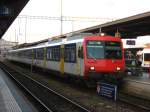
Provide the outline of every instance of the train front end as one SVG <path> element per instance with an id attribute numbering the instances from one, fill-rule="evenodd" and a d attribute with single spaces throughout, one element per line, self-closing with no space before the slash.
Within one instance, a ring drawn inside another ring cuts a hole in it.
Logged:
<path id="1" fill-rule="evenodd" d="M 114 79 L 116 80 L 120 80 L 123 78 L 124 74 L 125 65 L 123 52 L 123 47 L 121 39 L 116 37 L 108 36 L 92 36 L 90 37 L 86 37 L 83 44 L 84 46 L 84 75 L 85 79 L 93 79 L 100 80 L 98 79 L 106 80 L 110 80 Z"/>

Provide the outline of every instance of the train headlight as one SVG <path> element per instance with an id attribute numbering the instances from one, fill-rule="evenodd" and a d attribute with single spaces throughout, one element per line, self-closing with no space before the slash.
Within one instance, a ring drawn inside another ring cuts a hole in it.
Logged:
<path id="1" fill-rule="evenodd" d="M 93 70 L 91 71 L 95 70 L 95 67 L 91 66 L 93 67 L 90 67 L 90 70 Z"/>
<path id="2" fill-rule="evenodd" d="M 119 71 L 122 69 L 119 67 L 116 68 L 118 72 Z"/>
<path id="3" fill-rule="evenodd" d="M 105 36 L 105 33 L 100 33 L 101 36 Z"/>

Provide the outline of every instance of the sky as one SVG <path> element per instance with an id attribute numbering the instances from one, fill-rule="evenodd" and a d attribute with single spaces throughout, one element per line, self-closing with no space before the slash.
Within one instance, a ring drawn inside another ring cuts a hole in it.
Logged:
<path id="1" fill-rule="evenodd" d="M 150 11 L 150 0 L 62 0 L 62 16 L 67 19 L 69 18 L 69 21 L 63 21 L 63 33 L 65 33 L 81 29 L 88 27 L 97 25 L 105 22 L 127 17 L 146 12 Z M 13 41 L 17 41 L 20 43 L 28 42 L 28 43 L 50 38 L 50 37 L 60 35 L 60 20 L 53 20 L 45 17 L 53 17 L 60 18 L 61 14 L 61 0 L 30 0 L 23 10 L 21 12 L 18 19 L 17 17 L 16 19 L 7 31 L 3 37 L 6 40 Z M 76 20 L 72 21 L 72 18 L 70 20 L 70 17 L 93 18 L 91 23 L 91 19 L 79 21 Z M 34 19 L 28 18 L 29 19 L 24 18 L 20 18 L 21 16 L 22 15 L 34 16 Z M 41 18 L 39 19 L 35 18 L 35 16 Z"/>

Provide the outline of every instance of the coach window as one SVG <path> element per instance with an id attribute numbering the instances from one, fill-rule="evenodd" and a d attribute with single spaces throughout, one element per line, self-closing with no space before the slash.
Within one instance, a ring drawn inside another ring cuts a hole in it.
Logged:
<path id="1" fill-rule="evenodd" d="M 57 61 L 57 56 L 58 58 L 57 53 L 57 47 L 54 47 L 54 60 Z"/>
<path id="2" fill-rule="evenodd" d="M 28 54 L 27 50 L 23 52 L 25 52 L 25 58 L 29 57 L 26 55 L 28 55 L 27 52 Z"/>
<path id="3" fill-rule="evenodd" d="M 70 60 L 72 63 L 75 59 L 75 54 L 74 49 L 71 49 L 70 47 Z"/>
<path id="4" fill-rule="evenodd" d="M 49 47 L 47 50 L 47 59 L 55 61 L 59 61 L 60 59 L 60 46 L 57 46 L 53 47 Z"/>
<path id="5" fill-rule="evenodd" d="M 23 56 L 25 59 L 26 54 L 26 51 L 21 51 L 22 58 Z"/>
<path id="6" fill-rule="evenodd" d="M 20 58 L 21 57 L 23 57 L 23 54 L 22 56 L 23 52 L 21 50 L 19 53 Z"/>
<path id="7" fill-rule="evenodd" d="M 52 50 L 53 49 L 49 48 L 49 59 L 52 60 Z"/>
<path id="8" fill-rule="evenodd" d="M 26 50 L 25 53 L 25 58 L 28 58 L 28 50 Z"/>
<path id="9" fill-rule="evenodd" d="M 60 46 L 57 46 L 56 49 L 56 61 L 60 61 Z"/>
<path id="10" fill-rule="evenodd" d="M 28 58 L 28 50 L 26 50 L 25 53 L 25 58 Z"/>
<path id="11" fill-rule="evenodd" d="M 36 55 L 36 49 L 33 49 L 34 54 L 33 52 L 34 55 L 34 59 L 36 59 L 37 55 L 36 57 L 37 53 Z"/>
<path id="12" fill-rule="evenodd" d="M 65 62 L 69 62 L 69 48 L 67 47 L 66 46 L 64 50 L 65 54 L 64 52 L 64 58 Z"/>
<path id="13" fill-rule="evenodd" d="M 28 55 L 31 60 L 32 58 L 32 50 L 31 48 L 28 52 L 29 54 Z"/>
<path id="14" fill-rule="evenodd" d="M 32 51 L 31 50 L 27 50 L 26 53 L 26 58 L 31 59 L 32 57 Z"/>
<path id="15" fill-rule="evenodd" d="M 76 44 L 67 44 L 69 45 L 65 45 L 65 49 L 64 50 L 65 54 L 64 55 L 65 57 L 64 58 L 65 62 L 70 62 L 75 63 L 76 61 Z"/>
<path id="16" fill-rule="evenodd" d="M 54 51 L 52 46 L 51 51 L 51 60 L 55 59 L 54 58 Z"/>
<path id="17" fill-rule="evenodd" d="M 53 46 L 52 48 L 52 58 L 53 62 L 55 58 L 55 50 Z"/>
<path id="18" fill-rule="evenodd" d="M 19 52 L 18 51 L 16 56 L 19 57 L 21 56 L 19 56 L 20 52 Z"/>
<path id="19" fill-rule="evenodd" d="M 47 49 L 47 60 L 51 60 L 52 58 L 52 49 L 53 48 L 49 47 Z"/>
<path id="20" fill-rule="evenodd" d="M 78 48 L 78 57 L 83 59 L 83 46 L 82 46 Z"/>
<path id="21" fill-rule="evenodd" d="M 22 57 L 21 54 L 21 52 L 18 52 L 18 57 Z"/>
<path id="22" fill-rule="evenodd" d="M 53 60 L 56 61 L 60 61 L 60 46 L 57 46 L 53 47 Z"/>
<path id="23" fill-rule="evenodd" d="M 37 49 L 37 59 L 43 59 L 44 57 L 44 52 L 43 48 L 39 48 L 41 49 Z"/>
<path id="24" fill-rule="evenodd" d="M 25 59 L 26 55 L 26 51 L 21 51 L 22 58 L 23 56 Z"/>
<path id="25" fill-rule="evenodd" d="M 25 53 L 25 58 L 28 58 L 28 50 L 26 50 Z"/>

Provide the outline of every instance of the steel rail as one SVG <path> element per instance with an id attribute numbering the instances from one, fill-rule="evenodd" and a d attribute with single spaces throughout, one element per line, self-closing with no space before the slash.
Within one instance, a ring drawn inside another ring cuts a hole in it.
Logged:
<path id="1" fill-rule="evenodd" d="M 11 73 L 6 69 L 6 65 L 4 65 L 4 64 L 0 62 L 0 68 L 4 70 L 5 73 L 6 71 L 7 75 L 8 73 L 10 77 L 11 75 L 11 79 L 12 77 L 14 81 L 15 80 L 17 84 L 18 84 L 22 87 L 24 87 L 22 88 L 26 90 L 24 91 L 26 91 L 39 103 L 44 107 L 46 111 L 50 112 L 54 112 L 49 108 L 37 97 L 33 94 L 32 93 L 32 92 L 21 83 L 11 74 L 13 73 Z M 14 73 L 16 72 L 10 71 Z M 8 67 L 7 66 L 7 68 L 8 68 Z"/>

